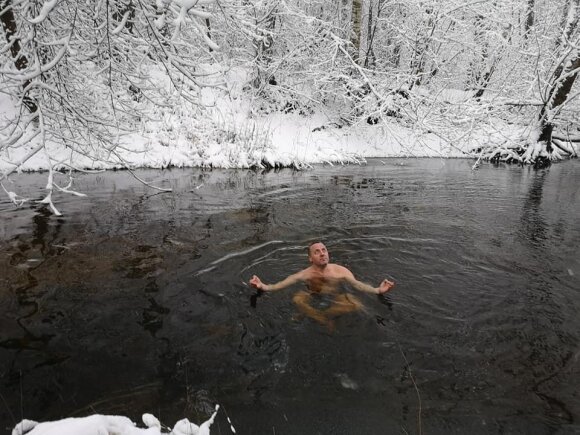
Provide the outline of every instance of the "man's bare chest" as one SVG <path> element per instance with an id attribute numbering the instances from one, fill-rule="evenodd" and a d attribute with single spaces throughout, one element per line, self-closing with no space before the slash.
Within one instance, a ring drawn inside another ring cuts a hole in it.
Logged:
<path id="1" fill-rule="evenodd" d="M 336 292 L 342 280 L 338 278 L 331 276 L 324 276 L 313 276 L 309 278 L 306 282 L 309 290 L 314 293 L 332 293 Z"/>

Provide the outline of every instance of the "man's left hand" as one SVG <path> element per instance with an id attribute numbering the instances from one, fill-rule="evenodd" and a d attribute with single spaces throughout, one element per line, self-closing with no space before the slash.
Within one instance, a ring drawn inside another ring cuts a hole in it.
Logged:
<path id="1" fill-rule="evenodd" d="M 393 288 L 395 284 L 394 282 L 390 281 L 387 279 L 386 279 L 382 281 L 378 288 L 378 292 L 379 294 L 383 294 L 387 292 Z"/>

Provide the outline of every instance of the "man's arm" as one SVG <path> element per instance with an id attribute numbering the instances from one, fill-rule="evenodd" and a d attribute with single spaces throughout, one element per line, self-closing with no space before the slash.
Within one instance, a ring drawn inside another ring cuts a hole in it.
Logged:
<path id="1" fill-rule="evenodd" d="M 259 290 L 266 291 L 274 291 L 283 289 L 301 281 L 303 281 L 303 272 L 299 272 L 289 276 L 283 280 L 277 283 L 273 284 L 266 284 L 261 281 L 260 278 L 255 275 L 251 278 L 249 282 L 251 286 Z"/>
<path id="2" fill-rule="evenodd" d="M 394 288 L 395 283 L 386 279 L 382 281 L 378 287 L 373 287 L 370 285 L 357 280 L 352 273 L 347 269 L 345 269 L 345 279 L 351 286 L 360 291 L 375 294 L 383 294 L 389 291 L 393 286 Z"/>

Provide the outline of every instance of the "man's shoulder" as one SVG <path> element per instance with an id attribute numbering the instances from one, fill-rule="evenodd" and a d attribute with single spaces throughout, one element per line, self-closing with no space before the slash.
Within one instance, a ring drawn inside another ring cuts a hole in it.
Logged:
<path id="1" fill-rule="evenodd" d="M 350 270 L 347 268 L 338 264 L 332 263 L 328 265 L 332 267 L 332 269 L 331 270 L 333 274 L 336 274 L 341 276 L 350 274 Z"/>
<path id="2" fill-rule="evenodd" d="M 310 266 L 294 274 L 297 278 L 302 279 L 308 278 L 312 273 L 312 266 Z"/>

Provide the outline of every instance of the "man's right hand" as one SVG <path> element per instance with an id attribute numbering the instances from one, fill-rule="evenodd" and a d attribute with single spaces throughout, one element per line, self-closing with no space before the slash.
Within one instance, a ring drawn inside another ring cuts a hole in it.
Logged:
<path id="1" fill-rule="evenodd" d="M 249 284 L 253 287 L 259 290 L 264 290 L 264 285 L 259 278 L 255 275 L 253 275 L 253 277 L 249 280 Z"/>

